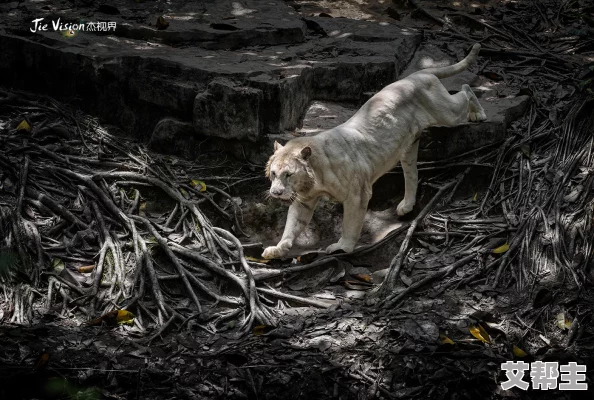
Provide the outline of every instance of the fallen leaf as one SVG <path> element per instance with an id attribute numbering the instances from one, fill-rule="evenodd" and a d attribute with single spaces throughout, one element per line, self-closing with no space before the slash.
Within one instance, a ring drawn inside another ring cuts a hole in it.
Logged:
<path id="1" fill-rule="evenodd" d="M 24 120 L 20 122 L 16 129 L 18 133 L 23 131 L 25 132 L 29 132 L 31 131 L 31 127 L 29 123 L 25 120 Z"/>
<path id="2" fill-rule="evenodd" d="M 117 324 L 132 324 L 135 317 L 134 314 L 126 310 L 113 310 L 97 318 L 87 322 L 86 325 L 89 326 L 102 325 L 100 324 L 104 323 L 109 326 L 114 326 Z"/>
<path id="3" fill-rule="evenodd" d="M 57 258 L 53 258 L 51 262 L 51 266 L 54 271 L 59 274 L 64 268 L 64 263 L 61 259 Z"/>
<path id="4" fill-rule="evenodd" d="M 571 321 L 567 318 L 563 312 L 557 314 L 556 318 L 557 320 L 557 324 L 560 329 L 565 330 L 569 329 L 571 326 Z"/>
<path id="5" fill-rule="evenodd" d="M 62 36 L 66 38 L 70 38 L 76 36 L 77 32 L 77 31 L 71 29 L 69 30 L 62 30 L 60 31 Z"/>
<path id="6" fill-rule="evenodd" d="M 454 343 L 454 341 L 443 334 L 440 334 L 440 340 L 442 344 L 449 344 L 453 345 Z"/>
<path id="7" fill-rule="evenodd" d="M 275 329 L 275 327 L 274 326 L 266 325 L 258 325 L 253 328 L 252 333 L 255 335 L 262 335 L 267 333 Z"/>
<path id="8" fill-rule="evenodd" d="M 303 254 L 297 257 L 297 261 L 303 264 L 308 264 L 314 261 L 319 255 L 319 253 L 315 252 L 311 252 L 309 253 Z"/>
<path id="9" fill-rule="evenodd" d="M 527 353 L 515 345 L 513 345 L 512 349 L 513 355 L 519 358 L 523 358 L 527 356 Z"/>
<path id="10" fill-rule="evenodd" d="M 372 279 L 370 275 L 368 274 L 352 274 L 351 276 L 356 279 L 367 283 L 371 283 Z"/>
<path id="11" fill-rule="evenodd" d="M 85 266 L 80 266 L 76 268 L 80 273 L 90 273 L 94 270 L 95 266 L 96 265 L 89 265 Z"/>
<path id="12" fill-rule="evenodd" d="M 470 325 L 469 328 L 470 333 L 476 338 L 485 343 L 491 343 L 490 338 L 488 334 L 483 327 L 479 324 L 475 325 Z"/>
<path id="13" fill-rule="evenodd" d="M 507 243 L 504 244 L 492 250 L 492 253 L 495 254 L 501 254 L 507 252 L 509 249 L 509 244 Z"/>
<path id="14" fill-rule="evenodd" d="M 133 319 L 134 321 L 135 316 L 133 313 L 126 310 L 118 310 L 117 313 L 117 317 L 116 319 L 118 324 L 133 324 Z"/>
<path id="15" fill-rule="evenodd" d="M 43 352 L 38 358 L 35 364 L 33 369 L 36 370 L 38 370 L 46 365 L 49 359 L 49 353 Z"/>
<path id="16" fill-rule="evenodd" d="M 472 200 L 473 202 L 477 202 L 478 198 L 478 192 L 475 192 L 473 197 Z"/>
<path id="17" fill-rule="evenodd" d="M 191 182 L 191 186 L 199 190 L 199 192 L 205 192 L 206 190 L 206 185 L 203 181 L 197 180 L 192 180 Z"/>

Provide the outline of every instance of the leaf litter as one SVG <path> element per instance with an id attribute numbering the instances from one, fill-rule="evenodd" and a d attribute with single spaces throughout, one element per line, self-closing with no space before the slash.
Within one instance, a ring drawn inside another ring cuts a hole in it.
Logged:
<path id="1" fill-rule="evenodd" d="M 348 300 L 349 267 L 374 264 L 384 246 L 355 257 L 334 256 L 343 262 L 332 266 L 333 274 L 322 274 L 316 284 L 330 306 L 317 310 L 301 307 L 289 300 L 258 295 L 265 306 L 279 311 L 273 324 L 257 324 L 267 319 L 255 307 L 253 319 L 239 307 L 212 310 L 212 303 L 183 298 L 183 288 L 167 285 L 166 281 L 180 279 L 180 269 L 168 268 L 155 276 L 163 285 L 164 298 L 145 296 L 134 326 L 100 324 L 86 329 L 75 324 L 118 310 L 104 297 L 85 312 L 79 298 L 90 285 L 83 280 L 62 277 L 63 270 L 83 274 L 79 267 L 99 266 L 89 254 L 51 251 L 53 274 L 42 277 L 33 262 L 24 274 L 13 267 L 23 260 L 18 251 L 1 248 L 2 278 L 32 284 L 4 285 L 1 363 L 33 371 L 18 386 L 27 390 L 39 382 L 57 382 L 63 392 L 80 396 L 111 396 L 122 388 L 145 398 L 247 398 L 255 395 L 267 399 L 292 387 L 292 398 L 354 398 L 365 392 L 369 397 L 451 398 L 452 393 L 474 397 L 486 394 L 513 398 L 500 390 L 496 376 L 499 364 L 514 357 L 591 363 L 592 343 L 592 192 L 592 119 L 587 116 L 585 104 L 591 105 L 586 77 L 577 84 L 569 78 L 584 48 L 581 36 L 568 41 L 556 40 L 574 24 L 582 24 L 584 2 L 572 2 L 552 14 L 544 12 L 553 2 L 534 3 L 485 4 L 484 20 L 465 17 L 441 24 L 452 10 L 424 1 L 394 7 L 387 17 L 398 15 L 402 23 L 415 23 L 424 12 L 430 40 L 461 38 L 483 41 L 489 72 L 519 92 L 532 93 L 533 102 L 526 116 L 510 127 L 511 137 L 500 148 L 477 156 L 476 161 L 494 166 L 489 186 L 465 193 L 447 226 L 438 219 L 425 218 L 411 235 L 409 250 L 401 259 L 408 285 L 396 280 L 396 296 L 405 294 L 392 308 L 379 308 L 382 300 L 370 295 L 358 300 Z M 103 252 L 103 275 L 92 282 L 100 293 L 131 293 L 118 268 L 122 250 L 114 243 L 107 243 Z M 64 246 L 51 234 L 45 235 L 44 227 L 58 211 L 26 204 L 25 215 L 38 217 L 43 248 Z M 135 194 L 124 199 L 154 222 L 161 237 L 169 215 Z M 246 287 L 244 299 L 251 298 L 251 290 L 269 285 L 287 291 L 289 281 L 298 282 L 301 271 L 295 268 L 286 279 L 273 271 L 271 279 L 255 273 L 255 285 Z M 240 305 L 237 293 L 218 293 L 208 284 L 215 270 L 196 272 L 187 258 L 180 266 L 197 274 L 218 302 Z M 60 218 L 75 226 L 86 220 L 79 215 L 105 214 L 103 222 L 116 227 L 118 215 L 86 206 L 71 215 L 60 209 Z M 185 199 L 209 194 L 210 185 L 194 184 L 203 174 L 194 173 L 185 175 L 179 191 Z M 167 264 L 157 250 L 160 241 L 141 220 L 136 220 L 157 267 Z M 20 140 L 35 133 L 36 124 L 12 113 L 12 128 Z M 205 221 L 182 222 L 186 235 L 175 239 L 182 248 L 188 237 L 198 238 Z M 2 188 L 20 188 L 21 170 L 0 177 Z M 96 240 L 79 235 L 80 245 L 88 253 Z M 261 260 L 245 259 L 256 272 L 271 273 L 258 265 Z M 98 183 L 100 189 L 111 196 L 115 194 L 109 181 Z M 442 218 L 446 204 L 429 211 L 429 216 Z M 431 262 L 422 250 L 440 254 L 441 263 Z M 297 264 L 303 266 L 317 261 L 320 266 L 336 261 L 318 258 Z M 25 155 L 20 141 L 8 157 Z M 233 334 L 242 326 L 249 327 L 247 335 L 239 339 Z M 527 37 L 529 41 L 504 41 L 505 35 Z M 558 37 L 546 37 L 550 25 L 558 28 Z M 567 65 L 555 55 L 559 51 L 568 51 Z M 476 256 L 452 269 L 448 267 L 471 254 Z M 429 182 L 437 186 L 453 176 L 446 175 Z M 28 307 L 47 298 L 46 309 Z M 309 293 L 307 285 L 296 288 L 305 299 Z M 151 345 L 133 340 L 149 334 Z M 172 169 L 185 167 L 183 161 L 170 162 Z M 42 189 L 48 182 L 32 173 Z M 50 281 L 45 293 L 35 284 Z M 33 172 L 36 164 L 31 152 L 28 163 Z M 523 63 L 515 69 L 508 68 L 511 62 Z M 460 47 L 453 43 L 450 51 L 457 53 Z M 27 321 L 34 322 L 33 326 L 16 325 Z M 488 314 L 471 317 L 478 310 Z M 488 245 L 493 238 L 498 247 Z"/>

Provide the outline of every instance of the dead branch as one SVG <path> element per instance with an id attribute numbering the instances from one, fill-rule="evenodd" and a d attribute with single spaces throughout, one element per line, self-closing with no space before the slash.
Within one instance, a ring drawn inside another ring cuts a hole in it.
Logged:
<path id="1" fill-rule="evenodd" d="M 381 295 L 385 295 L 393 290 L 396 284 L 403 261 L 405 253 L 407 252 L 410 240 L 418 224 L 428 213 L 442 196 L 446 193 L 448 189 L 455 185 L 458 180 L 463 178 L 461 176 L 456 180 L 454 180 L 442 186 L 427 205 L 423 209 L 416 218 L 412 222 L 402 243 L 399 251 L 395 257 L 391 261 L 388 274 L 376 292 Z"/>

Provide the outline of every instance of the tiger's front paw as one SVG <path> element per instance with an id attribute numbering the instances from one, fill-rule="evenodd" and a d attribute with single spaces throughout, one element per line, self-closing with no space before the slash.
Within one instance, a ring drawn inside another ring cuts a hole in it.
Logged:
<path id="1" fill-rule="evenodd" d="M 326 253 L 330 254 L 336 251 L 341 250 L 342 250 L 348 253 L 353 251 L 355 246 L 355 243 L 347 243 L 341 239 L 338 242 L 331 245 L 327 247 L 326 252 Z"/>
<path id="2" fill-rule="evenodd" d="M 407 202 L 404 200 L 402 200 L 397 207 L 397 215 L 402 216 L 410 212 L 413 208 L 415 203 L 413 202 Z"/>
<path id="3" fill-rule="evenodd" d="M 289 249 L 282 248 L 281 246 L 270 246 L 266 248 L 262 254 L 263 259 L 277 259 L 285 257 L 288 253 Z"/>

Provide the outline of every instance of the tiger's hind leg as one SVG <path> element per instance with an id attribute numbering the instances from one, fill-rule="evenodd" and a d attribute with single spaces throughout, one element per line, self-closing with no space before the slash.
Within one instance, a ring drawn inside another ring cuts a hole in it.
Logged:
<path id="1" fill-rule="evenodd" d="M 469 85 L 465 84 L 462 86 L 462 90 L 467 96 L 469 101 L 469 105 L 468 120 L 473 122 L 477 122 L 486 120 L 487 118 L 486 114 L 483 108 L 480 104 L 475 94 L 471 89 Z"/>
<path id="2" fill-rule="evenodd" d="M 449 126 L 456 126 L 471 121 L 482 121 L 486 119 L 486 115 L 477 98 L 468 85 L 462 85 L 462 90 L 452 95 L 447 90 L 438 80 L 431 87 L 435 121 L 434 125 Z"/>

